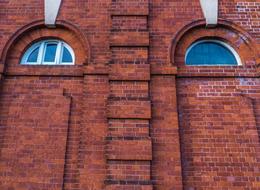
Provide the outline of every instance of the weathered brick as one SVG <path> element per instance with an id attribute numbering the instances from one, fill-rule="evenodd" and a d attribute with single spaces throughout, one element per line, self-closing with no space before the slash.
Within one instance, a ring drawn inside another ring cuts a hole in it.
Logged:
<path id="1" fill-rule="evenodd" d="M 150 139 L 146 139 L 144 140 L 112 140 L 108 142 L 107 147 L 107 158 L 110 160 L 131 160 L 135 161 L 137 160 L 142 161 L 140 160 L 145 160 L 147 161 L 152 160 L 152 146 L 151 141 Z"/>
<path id="2" fill-rule="evenodd" d="M 131 99 L 132 98 L 148 98 L 149 94 L 149 87 L 147 82 L 135 82 L 129 81 L 125 82 L 117 81 L 111 81 L 110 84 L 110 97 L 114 97 L 127 98 Z"/>
<path id="3" fill-rule="evenodd" d="M 111 64 L 110 66 L 109 79 L 112 80 L 123 80 L 140 81 L 146 81 L 150 80 L 150 65 L 146 64 Z"/>
<path id="4" fill-rule="evenodd" d="M 112 15 L 148 15 L 149 13 L 149 1 L 147 0 L 113 0 L 112 3 L 111 7 Z"/>
<path id="5" fill-rule="evenodd" d="M 130 31 L 132 32 L 112 32 L 112 33 L 110 37 L 110 45 L 113 46 L 120 46 L 125 47 L 123 46 L 129 47 L 134 46 L 149 46 L 149 32 L 134 32 Z"/>
<path id="6" fill-rule="evenodd" d="M 145 137 L 149 136 L 149 120 L 145 120 L 129 119 L 111 119 L 108 121 L 109 125 L 108 132 L 108 136 L 115 137 Z"/>
<path id="7" fill-rule="evenodd" d="M 112 56 L 111 60 L 113 64 L 147 64 L 148 62 L 148 48 L 146 47 L 112 47 L 111 52 L 112 50 Z"/>
<path id="8" fill-rule="evenodd" d="M 112 31 L 144 31 L 148 29 L 148 20 L 147 16 L 127 16 L 123 15 L 121 16 L 117 15 L 119 16 L 112 16 Z"/>
<path id="9" fill-rule="evenodd" d="M 63 0 L 58 16 L 56 28 L 47 28 L 44 24 L 44 1 L 26 0 L 0 0 L 0 76 L 1 80 L 0 105 L 0 190 L 26 190 L 30 189 L 45 190 L 81 190 L 85 189 L 98 190 L 153 190 L 209 189 L 213 190 L 228 189 L 232 190 L 259 189 L 259 115 L 260 37 L 259 20 L 260 4 L 258 0 L 219 0 L 218 25 L 212 28 L 205 27 L 205 20 L 198 0 L 169 1 L 163 0 L 112 0 L 85 1 Z M 201 39 L 216 39 L 224 41 L 235 49 L 241 58 L 242 66 L 185 66 L 185 54 L 190 45 Z M 75 53 L 76 61 L 74 66 L 27 66 L 19 64 L 23 54 L 30 45 L 40 40 L 52 38 L 61 39 L 70 45 Z"/>
<path id="10" fill-rule="evenodd" d="M 107 109 L 107 114 L 108 118 L 121 118 L 126 119 L 130 118 L 135 119 L 150 119 L 151 117 L 151 105 L 150 101 L 145 101 L 127 100 L 111 100 L 108 102 Z"/>
<path id="11" fill-rule="evenodd" d="M 152 185 L 108 185 L 107 187 L 106 185 L 106 190 L 150 190 L 154 189 L 152 187 Z"/>
<path id="12" fill-rule="evenodd" d="M 148 161 L 109 161 L 108 164 L 108 179 L 111 180 L 116 180 L 143 181 L 147 180 L 149 181 L 151 177 L 150 174 L 150 162 Z"/>

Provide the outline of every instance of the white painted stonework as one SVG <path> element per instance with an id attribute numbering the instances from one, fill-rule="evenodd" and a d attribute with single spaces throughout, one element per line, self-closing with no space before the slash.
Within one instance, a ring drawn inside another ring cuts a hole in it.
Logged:
<path id="1" fill-rule="evenodd" d="M 217 25 L 218 21 L 218 0 L 200 0 L 200 2 L 203 12 L 204 16 L 206 20 L 207 26 L 213 26 Z"/>
<path id="2" fill-rule="evenodd" d="M 56 19 L 60 8 L 61 2 L 63 0 L 45 0 L 45 25 L 52 27 L 56 26 L 55 25 Z"/>

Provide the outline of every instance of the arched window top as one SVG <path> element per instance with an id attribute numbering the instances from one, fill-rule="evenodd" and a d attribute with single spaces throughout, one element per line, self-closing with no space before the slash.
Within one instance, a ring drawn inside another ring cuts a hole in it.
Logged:
<path id="1" fill-rule="evenodd" d="M 196 42 L 189 47 L 186 53 L 185 59 L 186 65 L 195 65 L 193 66 L 200 65 L 213 66 L 218 65 L 223 66 L 227 65 L 228 66 L 237 65 L 241 65 L 241 61 L 238 54 L 237 53 L 232 47 L 225 43 L 221 41 L 215 40 L 202 40 L 197 42 Z"/>
<path id="2" fill-rule="evenodd" d="M 21 63 L 21 64 L 30 65 L 74 65 L 75 59 L 74 51 L 73 50 L 69 45 L 64 42 L 60 40 L 44 40 L 34 44 L 30 47 L 27 49 L 22 58 Z"/>

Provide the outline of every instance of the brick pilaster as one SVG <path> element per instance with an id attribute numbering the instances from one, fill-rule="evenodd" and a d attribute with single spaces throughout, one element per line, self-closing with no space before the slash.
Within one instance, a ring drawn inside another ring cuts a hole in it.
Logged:
<path id="1" fill-rule="evenodd" d="M 110 93 L 107 108 L 107 114 L 109 125 L 108 130 L 106 150 L 107 166 L 107 178 L 105 181 L 107 190 L 152 190 L 151 175 L 152 145 L 149 131 L 151 115 L 151 104 L 149 91 L 150 73 L 150 66 L 148 60 L 149 37 L 148 26 L 148 0 L 144 1 L 136 0 L 124 0 L 122 1 L 113 1 L 112 6 L 111 21 L 112 21 L 110 41 L 111 57 L 109 76 Z"/>

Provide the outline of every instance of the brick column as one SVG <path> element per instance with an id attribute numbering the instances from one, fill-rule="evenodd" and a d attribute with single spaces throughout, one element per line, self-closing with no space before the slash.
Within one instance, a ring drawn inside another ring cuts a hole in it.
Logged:
<path id="1" fill-rule="evenodd" d="M 106 117 L 107 113 L 106 108 L 107 96 L 109 91 L 108 86 L 108 82 L 107 69 L 104 67 L 97 67 L 89 65 L 85 68 L 84 75 L 82 110 L 82 127 L 80 137 L 79 158 L 80 186 L 80 190 L 88 189 L 95 190 L 99 190 L 104 189 L 104 181 L 106 177 L 106 169 L 105 148 L 106 143 L 105 139 L 107 132 L 107 119 Z"/>
<path id="2" fill-rule="evenodd" d="M 4 69 L 4 64 L 1 64 L 0 62 L 0 83 L 3 77 Z"/>
<path id="3" fill-rule="evenodd" d="M 109 79 L 110 92 L 107 111 L 109 125 L 108 130 L 106 153 L 107 153 L 107 178 L 105 181 L 107 190 L 152 190 L 151 176 L 152 145 L 149 130 L 151 115 L 151 105 L 149 93 L 150 67 L 148 60 L 149 35 L 148 28 L 148 0 L 125 0 L 121 1 L 112 1 L 112 23 L 110 45 L 112 58 L 110 66 Z"/>
<path id="4" fill-rule="evenodd" d="M 154 185 L 155 190 L 182 190 L 182 167 L 181 162 L 180 141 L 179 134 L 178 113 L 177 109 L 176 86 L 176 80 L 177 68 L 170 66 L 161 66 L 156 65 L 155 67 L 152 67 L 151 86 L 151 97 L 153 104 L 152 110 L 151 131 L 151 135 L 153 142 L 153 151 L 152 174 Z"/>
<path id="5" fill-rule="evenodd" d="M 255 98 L 257 99 L 253 99 L 253 105 L 255 117 L 257 129 L 259 137 L 260 137 L 260 98 Z"/>

